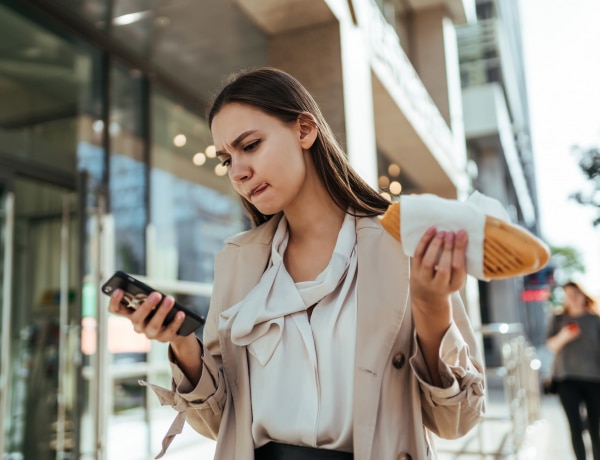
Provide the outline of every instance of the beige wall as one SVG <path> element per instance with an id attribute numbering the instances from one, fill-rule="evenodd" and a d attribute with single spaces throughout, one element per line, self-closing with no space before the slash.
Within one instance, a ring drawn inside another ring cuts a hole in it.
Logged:
<path id="1" fill-rule="evenodd" d="M 430 95 L 450 127 L 450 106 L 448 92 L 448 80 L 445 49 L 443 21 L 446 16 L 446 9 L 442 6 L 438 6 L 416 11 L 413 15 L 413 27 L 414 35 L 411 49 L 414 54 L 411 57 L 414 66 Z"/>
<path id="2" fill-rule="evenodd" d="M 308 28 L 294 30 L 277 34 L 270 37 L 268 41 L 268 56 L 269 64 L 291 73 L 303 84 L 316 100 L 330 126 L 341 144 L 346 148 L 346 138 L 344 114 L 344 101 L 339 23 L 334 20 L 329 22 L 315 25 Z"/>

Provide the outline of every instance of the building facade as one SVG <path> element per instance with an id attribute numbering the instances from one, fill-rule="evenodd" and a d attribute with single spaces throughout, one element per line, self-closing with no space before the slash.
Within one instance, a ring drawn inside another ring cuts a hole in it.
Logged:
<path id="1" fill-rule="evenodd" d="M 313 94 L 357 171 L 374 187 L 394 198 L 401 193 L 432 193 L 449 198 L 465 198 L 473 188 L 473 161 L 479 165 L 478 189 L 514 206 L 516 219 L 528 225 L 536 204 L 531 191 L 523 198 L 517 185 L 501 189 L 505 196 L 488 187 L 485 148 L 477 144 L 464 105 L 470 106 L 469 85 L 460 86 L 465 64 L 455 29 L 476 22 L 475 0 L 164 0 L 149 3 L 120 0 L 1 0 L 0 5 L 0 213 L 0 291 L 2 295 L 1 337 L 0 452 L 8 459 L 144 459 L 157 452 L 173 414 L 136 382 L 141 379 L 168 386 L 170 377 L 165 347 L 134 334 L 128 322 L 108 314 L 100 285 L 117 269 L 132 273 L 202 314 L 207 312 L 213 276 L 213 259 L 226 237 L 250 226 L 216 156 L 204 113 L 226 76 L 241 69 L 268 65 L 286 70 L 296 76 Z M 475 326 L 479 323 L 479 284 L 470 279 L 463 293 Z M 499 135 L 489 164 L 506 158 Z M 499 96 L 497 86 L 486 96 Z M 525 187 L 531 186 L 522 167 Z"/>
<path id="2" fill-rule="evenodd" d="M 539 236 L 537 194 L 530 131 L 529 114 L 522 41 L 519 2 L 515 0 L 478 0 L 476 6 L 477 22 L 457 26 L 457 31 L 464 113 L 464 122 L 469 160 L 476 166 L 474 187 L 484 193 L 501 201 L 514 221 Z M 523 276 L 506 280 L 499 280 L 479 284 L 482 322 L 487 323 L 501 323 L 520 324 L 533 345 L 538 346 L 545 342 L 546 304 L 543 299 L 535 300 L 523 295 L 525 288 Z M 501 341 L 490 340 L 486 345 L 486 358 L 489 363 L 499 364 L 499 348 Z"/>

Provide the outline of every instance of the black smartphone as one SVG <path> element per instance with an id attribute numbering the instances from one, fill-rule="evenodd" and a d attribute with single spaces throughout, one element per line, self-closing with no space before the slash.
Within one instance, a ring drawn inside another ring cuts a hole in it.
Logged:
<path id="1" fill-rule="evenodd" d="M 150 293 L 156 290 L 130 275 L 121 271 L 116 271 L 109 280 L 102 285 L 102 292 L 110 296 L 117 288 L 124 292 L 121 302 L 122 306 L 135 310 L 143 303 Z M 193 332 L 205 323 L 205 318 L 191 311 L 176 301 L 174 305 L 165 318 L 164 325 L 170 324 L 179 309 L 186 314 L 185 319 L 177 333 L 179 335 L 186 336 Z M 148 317 L 148 320 L 152 315 L 154 310 Z M 161 293 L 164 299 L 165 295 Z"/>

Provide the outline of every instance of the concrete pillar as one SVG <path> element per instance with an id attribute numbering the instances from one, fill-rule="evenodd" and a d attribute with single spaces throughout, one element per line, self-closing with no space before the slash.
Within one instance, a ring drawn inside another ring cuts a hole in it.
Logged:
<path id="1" fill-rule="evenodd" d="M 486 195 L 498 200 L 504 205 L 510 202 L 508 199 L 506 183 L 508 172 L 505 165 L 502 152 L 492 148 L 488 148 L 477 152 L 478 179 L 477 180 L 479 190 Z"/>
<path id="2" fill-rule="evenodd" d="M 332 21 L 297 30 L 283 32 L 270 36 L 268 46 L 268 54 L 269 64 L 291 73 L 306 87 L 316 100 L 338 140 L 348 155 L 350 162 L 357 171 L 372 187 L 377 188 L 377 155 L 374 122 L 372 86 L 370 65 L 364 37 L 360 29 L 346 22 Z"/>
<path id="3" fill-rule="evenodd" d="M 413 21 L 412 29 L 414 34 L 411 45 L 413 64 L 428 91 L 447 123 L 451 126 L 451 115 L 448 86 L 448 72 L 445 51 L 444 20 L 446 16 L 444 5 L 437 5 L 429 8 L 418 10 L 413 13 Z"/>
<path id="4" fill-rule="evenodd" d="M 344 88 L 344 99 L 347 146 L 347 152 L 351 163 L 357 171 L 373 188 L 378 189 L 378 163 L 376 143 L 372 74 L 368 51 L 363 31 L 351 24 L 344 23 L 340 25 L 342 44 L 342 64 Z"/>
<path id="5" fill-rule="evenodd" d="M 412 26 L 413 36 L 411 42 L 411 57 L 415 68 L 428 92 L 453 134 L 455 145 L 453 155 L 455 163 L 458 169 L 466 169 L 466 147 L 458 49 L 456 34 L 452 20 L 448 17 L 447 12 L 442 4 L 414 12 Z M 468 184 L 462 184 L 457 194 L 463 197 L 468 188 Z"/>
<path id="6" fill-rule="evenodd" d="M 326 23 L 314 25 L 306 28 L 282 32 L 269 37 L 268 44 L 268 59 L 269 65 L 279 68 L 291 74 L 299 80 L 307 89 L 312 94 L 341 145 L 346 149 L 346 135 L 344 115 L 344 98 L 339 23 L 334 20 Z"/>

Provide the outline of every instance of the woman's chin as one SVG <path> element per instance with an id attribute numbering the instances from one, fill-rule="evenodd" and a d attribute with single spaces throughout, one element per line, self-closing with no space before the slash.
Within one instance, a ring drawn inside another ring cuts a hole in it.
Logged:
<path id="1" fill-rule="evenodd" d="M 269 216 L 277 214 L 282 211 L 281 207 L 272 206 L 264 205 L 257 206 L 257 205 L 253 203 L 254 206 L 262 215 Z"/>

